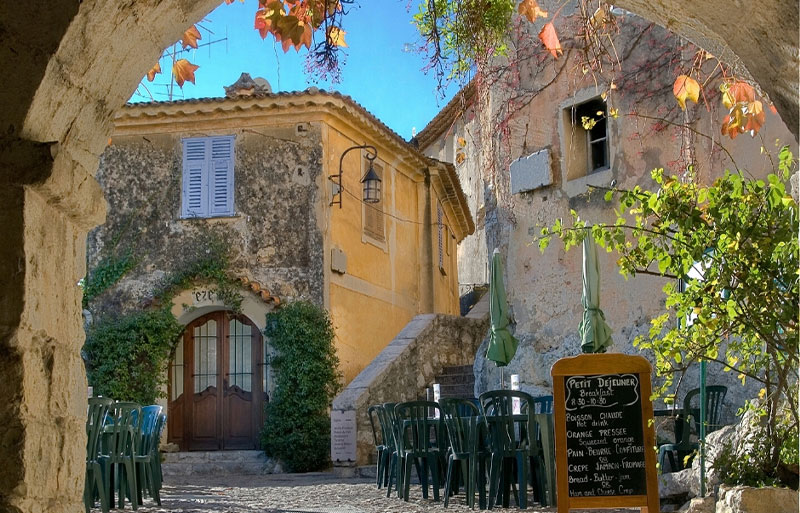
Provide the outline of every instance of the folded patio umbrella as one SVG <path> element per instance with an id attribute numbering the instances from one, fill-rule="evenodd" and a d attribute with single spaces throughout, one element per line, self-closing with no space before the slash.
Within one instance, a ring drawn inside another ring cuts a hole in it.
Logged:
<path id="1" fill-rule="evenodd" d="M 579 327 L 579 332 L 581 339 L 581 348 L 584 353 L 603 353 L 612 343 L 611 335 L 612 331 L 606 322 L 604 314 L 600 307 L 600 276 L 596 244 L 589 234 L 583 241 L 583 288 L 582 292 L 583 318 Z"/>
<path id="2" fill-rule="evenodd" d="M 509 332 L 508 327 L 510 323 L 508 307 L 503 279 L 503 269 L 499 251 L 495 249 L 492 257 L 490 283 L 490 338 L 486 356 L 490 360 L 494 361 L 498 367 L 505 367 L 514 356 L 518 345 L 517 339 Z"/>

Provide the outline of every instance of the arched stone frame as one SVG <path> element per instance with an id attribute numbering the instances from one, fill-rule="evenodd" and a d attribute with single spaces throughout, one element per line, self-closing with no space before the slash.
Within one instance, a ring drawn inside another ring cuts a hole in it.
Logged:
<path id="1" fill-rule="evenodd" d="M 222 300 L 212 295 L 212 299 L 197 300 L 197 295 L 206 296 L 209 290 L 213 291 L 214 287 L 192 287 L 179 292 L 172 300 L 173 305 L 171 311 L 179 323 L 185 327 L 206 314 L 218 311 L 226 311 L 230 309 Z M 266 324 L 266 315 L 275 309 L 274 303 L 265 302 L 261 296 L 243 288 L 239 293 L 243 296 L 239 313 L 252 322 L 262 334 Z M 168 392 L 165 378 L 161 396 L 155 401 L 163 407 L 166 413 L 168 406 Z M 268 373 L 267 378 L 267 391 L 271 390 L 273 378 Z M 167 429 L 162 436 L 162 442 L 167 443 Z"/>
<path id="2" fill-rule="evenodd" d="M 21 10 L 8 7 L 0 11 L 1 57 L 5 69 L 13 69 L 0 93 L 2 120 L 0 147 L 0 223 L 3 243 L 0 247 L 0 276 L 4 277 L 0 307 L 0 379 L 6 393 L 0 412 L 6 426 L 0 455 L 6 463 L 0 471 L 0 509 L 14 511 L 38 510 L 76 512 L 82 509 L 84 451 L 85 375 L 79 354 L 83 341 L 79 289 L 74 285 L 85 273 L 85 232 L 103 221 L 105 208 L 101 190 L 93 178 L 99 156 L 105 146 L 115 110 L 119 109 L 164 48 L 179 38 L 183 31 L 218 5 L 219 0 L 139 0 L 125 3 L 110 0 L 50 1 L 33 0 Z M 796 1 L 738 2 L 733 10 L 728 0 L 699 2 L 620 0 L 614 4 L 655 21 L 738 66 L 741 74 L 751 75 L 770 96 L 790 130 L 798 135 L 798 6 Z"/>

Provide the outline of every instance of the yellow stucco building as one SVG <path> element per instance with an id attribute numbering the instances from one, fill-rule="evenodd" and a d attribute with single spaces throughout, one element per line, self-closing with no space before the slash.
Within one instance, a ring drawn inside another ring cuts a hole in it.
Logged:
<path id="1" fill-rule="evenodd" d="M 280 304 L 305 298 L 329 310 L 336 330 L 336 347 L 345 384 L 354 378 L 417 313 L 459 313 L 456 245 L 475 228 L 453 166 L 428 158 L 346 95 L 314 89 L 293 93 L 271 93 L 267 84 L 244 77 L 226 91 L 228 97 L 129 105 L 116 117 L 113 137 L 102 158 L 97 177 L 109 201 L 108 221 L 89 235 L 89 273 L 121 241 L 137 253 L 138 264 L 123 279 L 89 306 L 94 318 L 139 306 L 155 282 L 195 252 L 202 251 L 211 235 L 231 249 L 231 273 L 241 280 L 242 315 L 225 314 L 225 304 L 204 284 L 182 291 L 174 300 L 173 313 L 187 328 L 171 366 L 168 396 L 170 440 L 189 450 L 255 447 L 263 401 L 268 400 L 271 376 L 262 335 L 267 313 Z M 362 187 L 374 154 L 373 169 L 380 179 L 380 193 L 376 204 L 362 201 Z M 224 400 L 237 372 L 244 381 L 241 404 L 230 404 Z M 237 417 L 253 418 L 234 429 L 227 424 L 234 410 Z M 204 435 L 198 419 L 215 424 Z M 234 352 L 247 353 L 233 368 Z"/>

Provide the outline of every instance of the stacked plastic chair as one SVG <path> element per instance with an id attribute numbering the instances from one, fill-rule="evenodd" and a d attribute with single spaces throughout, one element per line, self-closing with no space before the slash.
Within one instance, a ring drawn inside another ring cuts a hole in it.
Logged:
<path id="1" fill-rule="evenodd" d="M 457 473 L 459 470 L 465 486 L 466 503 L 473 508 L 476 488 L 479 495 L 479 504 L 481 509 L 486 508 L 486 497 L 485 482 L 487 451 L 482 439 L 486 431 L 484 417 L 480 415 L 480 410 L 473 400 L 459 399 L 442 399 L 440 402 L 450 443 L 447 458 L 447 474 L 445 484 L 444 507 L 448 505 L 454 482 L 457 489 L 458 477 Z"/>
<path id="2" fill-rule="evenodd" d="M 156 405 L 152 405 L 141 408 L 141 419 L 138 423 L 138 445 L 135 449 L 134 460 L 136 473 L 137 497 L 139 504 L 143 503 L 144 491 L 159 505 L 161 504 L 158 485 L 160 480 L 156 478 L 155 473 L 156 469 L 153 465 L 153 458 L 158 458 L 158 446 L 159 440 L 156 433 L 158 421 L 163 407 Z"/>
<path id="3" fill-rule="evenodd" d="M 118 402 L 112 404 L 109 409 L 110 423 L 104 429 L 105 444 L 108 451 L 101 456 L 106 489 L 113 505 L 114 489 L 118 489 L 118 504 L 120 508 L 124 508 L 124 501 L 127 496 L 134 511 L 138 508 L 139 502 L 137 496 L 138 492 L 134 457 L 136 449 L 139 445 L 139 430 L 137 426 L 138 420 L 141 416 L 141 408 L 138 404 L 130 402 Z"/>
<path id="4" fill-rule="evenodd" d="M 100 449 L 104 429 L 109 408 L 113 402 L 112 398 L 89 398 L 86 427 L 87 437 L 86 471 L 85 478 L 84 502 L 87 513 L 95 505 L 95 496 L 98 495 L 102 512 L 109 512 L 110 498 L 106 487 L 100 455 Z"/>
<path id="5" fill-rule="evenodd" d="M 383 405 L 373 405 L 368 408 L 368 415 L 372 431 L 373 439 L 377 451 L 376 476 L 376 484 L 378 489 L 388 484 L 388 458 L 390 455 L 390 449 L 386 443 L 386 439 L 381 429 L 380 416 L 379 411 L 383 409 Z M 378 423 L 377 428 L 375 421 L 377 417 Z"/>

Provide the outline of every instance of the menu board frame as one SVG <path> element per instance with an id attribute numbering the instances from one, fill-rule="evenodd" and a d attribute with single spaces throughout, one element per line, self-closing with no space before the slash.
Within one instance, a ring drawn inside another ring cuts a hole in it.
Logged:
<path id="1" fill-rule="evenodd" d="M 558 360 L 551 369 L 551 375 L 553 380 L 556 475 L 558 513 L 568 513 L 570 509 L 613 508 L 640 508 L 641 513 L 659 513 L 659 500 L 655 447 L 655 434 L 651 396 L 651 378 L 652 366 L 645 357 L 620 354 L 585 354 Z M 642 428 L 644 443 L 646 495 L 617 495 L 589 497 L 570 497 L 569 492 L 566 417 L 565 378 L 573 376 L 610 375 L 608 374 L 637 374 L 639 379 Z"/>

